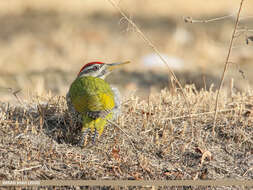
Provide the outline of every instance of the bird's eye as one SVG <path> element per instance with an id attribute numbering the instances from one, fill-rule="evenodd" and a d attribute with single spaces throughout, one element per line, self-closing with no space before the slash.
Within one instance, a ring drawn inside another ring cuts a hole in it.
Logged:
<path id="1" fill-rule="evenodd" d="M 94 66 L 93 69 L 95 71 L 99 69 L 99 67 L 98 66 Z"/>

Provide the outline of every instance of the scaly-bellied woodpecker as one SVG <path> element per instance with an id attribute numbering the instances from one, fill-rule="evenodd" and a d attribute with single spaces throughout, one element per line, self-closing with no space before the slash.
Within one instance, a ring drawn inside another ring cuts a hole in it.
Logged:
<path id="1" fill-rule="evenodd" d="M 108 122 L 108 120 L 112 120 L 118 116 L 120 112 L 120 101 L 119 92 L 116 87 L 112 87 L 103 79 L 109 74 L 116 68 L 125 64 L 130 63 L 129 61 L 125 62 L 107 64 L 100 62 L 92 62 L 87 64 L 82 67 L 79 73 L 76 78 L 71 85 L 66 97 L 68 108 L 73 118 L 81 120 L 82 124 L 82 137 L 80 145 L 83 146 L 87 135 L 90 130 L 93 134 L 92 139 L 93 143 L 95 143 L 97 135 L 101 136 L 105 126 Z"/>

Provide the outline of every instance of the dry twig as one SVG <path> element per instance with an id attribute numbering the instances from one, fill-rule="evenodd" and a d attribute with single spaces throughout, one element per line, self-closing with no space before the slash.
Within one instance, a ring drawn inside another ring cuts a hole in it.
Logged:
<path id="1" fill-rule="evenodd" d="M 216 121 L 218 112 L 218 105 L 219 95 L 224 82 L 225 74 L 229 64 L 229 60 L 231 52 L 235 37 L 236 32 L 239 22 L 240 15 L 242 8 L 242 7 L 244 0 L 241 0 L 240 6 L 237 15 L 235 25 L 232 35 L 228 51 L 224 68 L 221 78 L 218 91 L 217 92 L 215 104 L 215 112 L 214 116 L 213 131 L 213 136 L 215 136 Z"/>
<path id="2" fill-rule="evenodd" d="M 210 19 L 205 19 L 207 20 L 203 19 L 202 20 L 192 19 L 194 18 L 187 16 L 189 17 L 185 17 L 183 18 L 186 23 L 207 23 L 211 22 L 218 21 L 225 19 L 226 19 L 233 16 L 233 14 L 229 15 L 228 15 L 221 17 L 214 18 Z"/>
<path id="3" fill-rule="evenodd" d="M 175 74 L 170 68 L 168 63 L 167 62 L 156 47 L 154 45 L 148 38 L 139 28 L 133 21 L 133 20 L 128 17 L 115 2 L 114 0 L 108 0 L 111 5 L 118 10 L 121 15 L 127 20 L 130 25 L 132 25 L 132 26 L 144 41 L 144 43 L 145 41 L 159 57 L 163 63 L 167 66 L 168 70 L 175 81 L 179 87 L 183 97 L 187 106 L 190 119 L 190 123 L 192 128 L 192 136 L 194 139 L 193 128 L 193 124 L 191 116 L 191 110 L 190 105 L 188 101 L 185 93 L 181 84 L 177 78 Z"/>
<path id="4" fill-rule="evenodd" d="M 122 129 L 114 122 L 109 120 L 107 120 L 108 122 L 116 127 L 122 131 L 129 140 L 132 146 L 135 150 L 137 150 L 132 140 L 131 141 L 131 137 Z"/>

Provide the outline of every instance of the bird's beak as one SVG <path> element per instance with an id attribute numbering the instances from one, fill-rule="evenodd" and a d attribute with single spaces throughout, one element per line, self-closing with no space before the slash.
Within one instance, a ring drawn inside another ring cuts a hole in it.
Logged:
<path id="1" fill-rule="evenodd" d="M 117 63 L 105 64 L 108 66 L 108 70 L 111 71 L 122 66 L 123 65 L 131 63 L 129 62 L 131 61 L 127 61 L 123 62 L 119 62 Z"/>

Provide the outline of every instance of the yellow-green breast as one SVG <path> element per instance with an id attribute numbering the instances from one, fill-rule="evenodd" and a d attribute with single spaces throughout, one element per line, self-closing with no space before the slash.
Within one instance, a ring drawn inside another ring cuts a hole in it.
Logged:
<path id="1" fill-rule="evenodd" d="M 96 111 L 111 110 L 113 109 L 115 105 L 113 92 L 109 84 L 102 79 L 94 77 L 88 76 L 84 76 L 86 77 L 77 78 L 71 85 L 69 92 L 71 100 L 72 103 L 75 109 L 80 113 L 84 113 L 87 111 Z"/>

